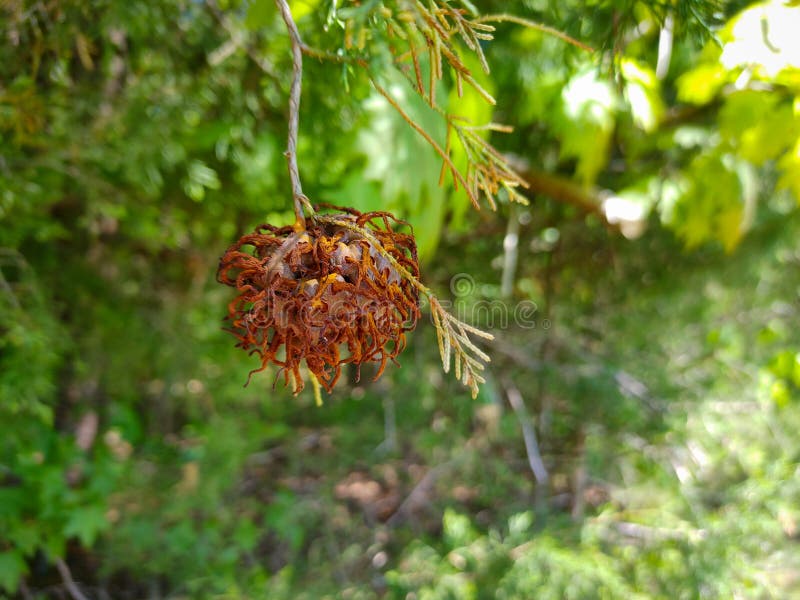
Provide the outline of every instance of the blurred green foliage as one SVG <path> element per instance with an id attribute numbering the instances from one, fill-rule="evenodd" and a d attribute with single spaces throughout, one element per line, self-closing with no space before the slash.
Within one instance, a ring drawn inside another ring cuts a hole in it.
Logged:
<path id="1" fill-rule="evenodd" d="M 47 598 L 62 594 L 64 565 L 88 597 L 253 598 L 600 598 L 791 597 L 800 593 L 799 379 L 800 199 L 800 8 L 791 2 L 594 0 L 514 2 L 514 11 L 595 47 L 590 54 L 541 31 L 498 22 L 494 40 L 483 45 L 493 71 L 484 76 L 465 47 L 464 59 L 499 103 L 492 108 L 467 88 L 462 98 L 446 76 L 438 94 L 450 111 L 481 125 L 491 121 L 514 125 L 514 132 L 490 137 L 528 180 L 530 206 L 473 212 L 464 193 L 441 185 L 437 155 L 372 88 L 357 66 L 306 58 L 299 153 L 305 192 L 315 201 L 392 211 L 415 224 L 427 284 L 457 298 L 453 308 L 496 334 L 487 384 L 476 402 L 440 373 L 432 326 L 422 322 L 400 362 L 377 383 L 346 383 L 318 409 L 262 376 L 242 388 L 253 361 L 236 353 L 220 325 L 230 295 L 213 281 L 217 260 L 227 245 L 259 222 L 286 223 L 293 217 L 283 152 L 290 66 L 288 40 L 272 0 L 0 2 L 0 472 L 0 594 Z M 363 57 L 411 116 L 444 146 L 446 125 L 392 69 L 382 11 L 404 3 L 317 1 L 290 2 L 305 42 L 319 49 Z M 518 416 L 505 402 L 510 388 L 518 388 L 533 418 L 549 480 L 538 484 L 530 473 Z M 507 1 L 462 2 L 487 14 L 510 11 Z M 447 289 L 457 272 L 473 278 L 467 292 Z"/>

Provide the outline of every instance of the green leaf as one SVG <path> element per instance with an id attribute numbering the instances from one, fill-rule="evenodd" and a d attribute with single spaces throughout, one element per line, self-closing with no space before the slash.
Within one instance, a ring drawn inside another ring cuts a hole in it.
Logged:
<path id="1" fill-rule="evenodd" d="M 599 78 L 599 74 L 593 67 L 574 76 L 562 91 L 561 98 L 561 113 L 554 124 L 561 143 L 561 158 L 577 158 L 576 175 L 583 184 L 588 185 L 594 182 L 598 174 L 608 161 L 610 143 L 615 121 L 614 113 L 618 103 L 617 97 L 610 83 Z"/>
<path id="2" fill-rule="evenodd" d="M 30 501 L 25 489 L 19 488 L 0 488 L 0 519 L 15 519 L 20 517 L 24 508 Z"/>
<path id="3" fill-rule="evenodd" d="M 13 551 L 0 552 L 0 588 L 11 594 L 15 593 L 23 576 L 27 573 L 27 566 L 21 553 Z"/>
<path id="4" fill-rule="evenodd" d="M 528 534 L 534 522 L 534 515 L 531 511 L 527 511 L 510 516 L 508 521 L 509 537 L 516 539 Z"/>
<path id="5" fill-rule="evenodd" d="M 277 493 L 272 503 L 265 512 L 264 519 L 265 524 L 272 528 L 279 536 L 289 544 L 293 551 L 298 550 L 302 544 L 306 534 L 304 526 L 305 522 L 301 507 L 296 496 L 290 492 L 282 491 Z"/>
<path id="6" fill-rule="evenodd" d="M 624 97 L 630 108 L 634 123 L 644 131 L 651 132 L 656 128 L 664 112 L 664 104 L 661 97 L 659 82 L 654 71 L 647 66 L 632 59 L 627 58 L 621 60 L 620 69 L 623 78 L 626 82 L 624 90 Z"/>
<path id="7" fill-rule="evenodd" d="M 726 69 L 720 63 L 715 62 L 710 64 L 701 64 L 679 77 L 677 83 L 679 100 L 692 104 L 701 105 L 709 103 L 727 81 Z"/>
<path id="8" fill-rule="evenodd" d="M 293 18 L 297 21 L 317 10 L 321 0 L 293 0 L 289 2 Z"/>
<path id="9" fill-rule="evenodd" d="M 720 133 L 736 147 L 741 157 L 757 165 L 778 157 L 795 141 L 800 133 L 800 124 L 794 116 L 791 104 L 782 102 L 775 94 L 752 90 L 743 90 L 730 95 L 726 100 L 720 114 Z"/>
<path id="10" fill-rule="evenodd" d="M 667 222 L 684 241 L 689 249 L 708 241 L 719 240 L 727 252 L 732 251 L 740 241 L 744 226 L 744 207 L 743 196 L 745 191 L 744 169 L 738 169 L 738 163 L 732 156 L 719 154 L 715 150 L 699 156 L 693 160 L 686 174 L 686 183 L 682 193 L 676 202 L 671 214 L 667 218 Z"/>
<path id="11" fill-rule="evenodd" d="M 85 547 L 90 548 L 99 534 L 108 528 L 109 523 L 106 518 L 104 508 L 99 506 L 90 506 L 73 510 L 64 528 L 64 535 L 68 537 L 77 537 Z"/>
<path id="12" fill-rule="evenodd" d="M 43 551 L 49 558 L 64 557 L 66 553 L 66 540 L 60 532 L 58 533 L 48 533 L 45 537 L 42 546 Z"/>
<path id="13" fill-rule="evenodd" d="M 29 556 L 33 554 L 40 542 L 40 534 L 39 529 L 36 524 L 28 522 L 23 523 L 19 523 L 14 526 L 12 526 L 8 535 L 8 539 L 16 548 L 20 552 L 24 555 Z"/>
<path id="14" fill-rule="evenodd" d="M 797 202 L 800 203 L 800 139 L 798 139 L 793 148 L 780 159 L 778 164 L 781 174 L 778 183 L 778 188 L 789 190 L 794 196 Z"/>
<path id="15" fill-rule="evenodd" d="M 221 183 L 215 170 L 209 167 L 200 160 L 194 160 L 189 163 L 187 176 L 184 180 L 183 184 L 184 190 L 189 197 L 196 201 L 202 201 L 205 196 L 205 189 L 211 189 L 216 190 L 220 188 Z"/>
<path id="16" fill-rule="evenodd" d="M 449 548 L 457 548 L 466 546 L 478 538 L 478 532 L 474 530 L 467 516 L 459 514 L 448 508 L 443 515 L 443 532 L 444 538 Z"/>

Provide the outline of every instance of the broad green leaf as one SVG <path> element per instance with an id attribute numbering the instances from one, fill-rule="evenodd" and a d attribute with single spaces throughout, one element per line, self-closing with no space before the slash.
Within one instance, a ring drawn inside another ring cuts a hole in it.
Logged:
<path id="1" fill-rule="evenodd" d="M 677 83 L 679 100 L 693 104 L 701 105 L 709 103 L 727 81 L 727 76 L 725 68 L 717 62 L 701 64 L 679 77 Z"/>
<path id="2" fill-rule="evenodd" d="M 608 161 L 609 147 L 615 122 L 614 114 L 618 104 L 618 99 L 610 83 L 601 79 L 596 69 L 590 68 L 573 77 L 562 91 L 561 98 L 561 113 L 553 127 L 559 134 L 562 158 L 577 158 L 576 175 L 582 183 L 588 185 L 594 182 L 598 174 Z"/>
<path id="3" fill-rule="evenodd" d="M 24 555 L 29 556 L 33 554 L 39 544 L 40 538 L 40 533 L 39 528 L 35 523 L 29 522 L 19 522 L 11 527 L 8 535 L 8 539 L 16 549 Z"/>
<path id="4" fill-rule="evenodd" d="M 800 124 L 793 114 L 792 107 L 773 94 L 751 90 L 744 90 L 728 96 L 720 113 L 720 133 L 734 145 L 741 157 L 757 165 L 776 158 L 786 150 L 800 135 Z"/>
<path id="5" fill-rule="evenodd" d="M 744 193 L 744 184 L 737 170 L 737 161 L 731 156 L 709 151 L 693 160 L 686 173 L 686 185 L 681 196 L 677 200 L 669 217 L 668 223 L 685 242 L 688 248 L 692 248 L 709 241 L 716 240 L 721 242 L 726 251 L 731 252 L 737 245 L 743 232 L 745 212 Z"/>
<path id="6" fill-rule="evenodd" d="M 742 228 L 744 213 L 741 203 L 740 205 L 732 204 L 720 211 L 716 218 L 716 230 L 718 238 L 727 252 L 732 252 L 740 240 L 742 235 Z"/>
<path id="7" fill-rule="evenodd" d="M 23 576 L 27 573 L 27 566 L 20 552 L 13 551 L 0 552 L 0 588 L 11 594 L 15 593 Z"/>
<path id="8" fill-rule="evenodd" d="M 624 97 L 630 108 L 634 123 L 647 132 L 653 131 L 659 123 L 664 111 L 664 105 L 661 98 L 659 82 L 653 70 L 647 66 L 632 59 L 626 58 L 620 62 L 620 69 L 622 76 L 626 83 L 624 90 Z"/>
<path id="9" fill-rule="evenodd" d="M 58 557 L 64 557 L 66 553 L 67 540 L 61 532 L 47 532 L 43 539 L 42 548 L 46 556 L 52 559 Z"/>
<path id="10" fill-rule="evenodd" d="M 100 506 L 89 506 L 87 507 L 73 509 L 64 528 L 64 535 L 67 537 L 77 537 L 85 547 L 89 548 L 94 542 L 99 534 L 108 528 L 109 524 L 105 514 L 104 508 Z"/>

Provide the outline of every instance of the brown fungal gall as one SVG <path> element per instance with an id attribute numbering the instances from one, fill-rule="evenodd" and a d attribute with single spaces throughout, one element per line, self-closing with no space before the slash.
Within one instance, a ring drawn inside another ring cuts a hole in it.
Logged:
<path id="1" fill-rule="evenodd" d="M 296 395 L 304 388 L 302 362 L 329 393 L 338 382 L 343 364 L 378 363 L 376 379 L 382 374 L 388 361 L 394 361 L 405 346 L 405 334 L 416 326 L 420 314 L 418 291 L 411 278 L 419 278 L 416 244 L 412 234 L 395 230 L 409 225 L 386 212 L 361 213 L 352 209 L 330 207 L 338 213 L 308 217 L 305 229 L 261 225 L 252 233 L 243 236 L 222 256 L 217 276 L 221 283 L 236 288 L 238 295 L 228 306 L 229 331 L 237 338 L 239 347 L 260 357 L 261 363 L 250 375 L 265 369 L 271 364 L 278 365 L 287 385 L 291 383 Z"/>

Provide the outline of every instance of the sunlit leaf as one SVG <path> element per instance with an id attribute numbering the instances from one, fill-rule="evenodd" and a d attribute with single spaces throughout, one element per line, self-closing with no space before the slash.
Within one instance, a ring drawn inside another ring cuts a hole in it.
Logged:
<path id="1" fill-rule="evenodd" d="M 587 69 L 571 79 L 562 92 L 562 106 L 560 118 L 554 125 L 559 134 L 561 145 L 561 157 L 577 159 L 576 175 L 583 184 L 591 184 L 608 161 L 608 151 L 615 120 L 615 110 L 618 104 L 618 99 L 610 83 L 601 79 L 595 69 Z"/>
<path id="2" fill-rule="evenodd" d="M 631 111 L 635 124 L 648 132 L 653 131 L 662 117 L 664 110 L 664 104 L 661 98 L 660 85 L 654 71 L 647 66 L 632 59 L 622 59 L 620 66 L 620 71 L 626 83 L 624 90 L 624 97 Z"/>
<path id="3" fill-rule="evenodd" d="M 299 20 L 315 11 L 319 9 L 320 0 L 291 0 L 289 4 L 293 15 L 294 19 Z"/>
<path id="4" fill-rule="evenodd" d="M 710 152 L 699 156 L 692 162 L 687 172 L 686 186 L 673 208 L 668 223 L 685 242 L 687 246 L 691 248 L 712 240 L 721 242 L 726 251 L 732 251 L 738 243 L 743 232 L 744 212 L 743 184 L 736 170 L 736 162 L 732 157 Z"/>
<path id="5" fill-rule="evenodd" d="M 800 139 L 798 139 L 793 148 L 782 157 L 778 163 L 781 173 L 779 179 L 778 188 L 790 190 L 799 204 L 800 202 Z"/>
<path id="6" fill-rule="evenodd" d="M 725 103 L 720 113 L 720 132 L 736 146 L 741 157 L 757 165 L 761 165 L 766 161 L 776 158 L 786 150 L 800 135 L 800 123 L 794 118 L 791 104 L 782 101 L 779 97 L 763 92 L 751 90 L 746 90 L 732 94 L 726 98 Z"/>

